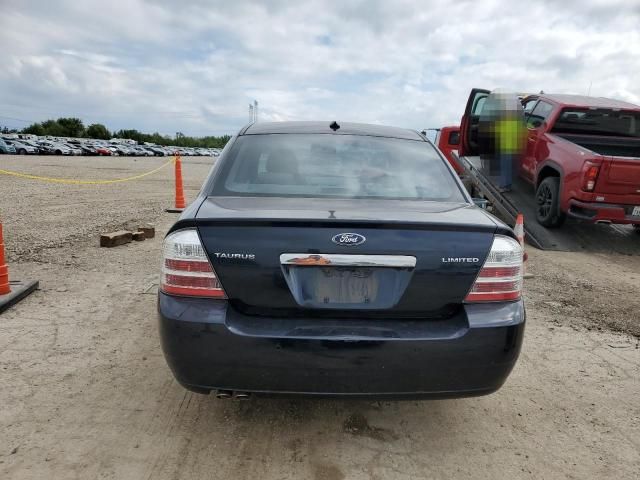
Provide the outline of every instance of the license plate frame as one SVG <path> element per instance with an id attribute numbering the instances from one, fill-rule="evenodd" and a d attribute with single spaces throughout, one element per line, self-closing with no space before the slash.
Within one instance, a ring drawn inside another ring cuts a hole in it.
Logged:
<path id="1" fill-rule="evenodd" d="M 412 277 L 416 263 L 416 257 L 401 255 L 382 255 L 307 253 L 284 253 L 280 255 L 281 268 L 290 291 L 296 303 L 301 307 L 314 309 L 377 310 L 393 308 L 400 300 Z"/>

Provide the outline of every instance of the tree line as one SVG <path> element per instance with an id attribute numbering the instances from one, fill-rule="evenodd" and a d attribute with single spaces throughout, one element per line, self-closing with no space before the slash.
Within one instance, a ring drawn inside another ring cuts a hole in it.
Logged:
<path id="1" fill-rule="evenodd" d="M 168 146 L 218 148 L 223 148 L 229 139 L 230 135 L 216 136 L 193 137 L 177 132 L 175 137 L 160 134 L 156 132 L 151 134 L 140 132 L 135 129 L 122 129 L 111 132 L 103 124 L 95 123 L 85 127 L 81 119 L 75 118 L 59 118 L 55 120 L 47 120 L 39 123 L 35 123 L 23 129 L 20 133 L 44 136 L 87 138 L 108 140 L 114 138 L 132 139 L 140 143 L 148 142 L 154 144 Z"/>

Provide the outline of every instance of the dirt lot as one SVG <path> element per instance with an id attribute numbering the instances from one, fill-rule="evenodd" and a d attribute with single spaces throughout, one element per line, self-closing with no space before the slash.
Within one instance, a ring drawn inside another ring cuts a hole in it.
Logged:
<path id="1" fill-rule="evenodd" d="M 175 217 L 162 211 L 172 203 L 172 171 L 168 168 L 138 181 L 104 186 L 75 186 L 51 184 L 0 176 L 0 216 L 3 221 L 12 279 L 40 279 L 40 290 L 0 317 L 0 479 L 129 479 L 220 478 L 303 479 L 536 478 L 637 478 L 640 468 L 640 235 L 637 255 L 543 252 L 530 249 L 529 271 L 536 276 L 526 280 L 528 323 L 521 359 L 506 385 L 494 395 L 472 399 L 420 402 L 386 402 L 252 399 L 248 401 L 224 400 L 185 392 L 173 379 L 162 357 L 156 329 L 154 285 L 157 281 L 161 238 Z M 2 156 L 0 167 L 41 175 L 104 179 L 130 176 L 159 166 L 163 159 L 24 157 Z M 148 221 L 157 225 L 157 238 L 112 249 L 98 248 L 98 233 Z M 184 165 L 187 198 L 194 197 L 211 164 L 211 158 L 189 158 Z"/>

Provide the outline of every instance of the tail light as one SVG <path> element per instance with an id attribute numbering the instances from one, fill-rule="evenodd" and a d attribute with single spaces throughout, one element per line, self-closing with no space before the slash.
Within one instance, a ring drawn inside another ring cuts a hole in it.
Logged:
<path id="1" fill-rule="evenodd" d="M 600 166 L 586 163 L 586 169 L 584 173 L 583 180 L 583 184 L 582 189 L 585 191 L 593 191 L 595 187 L 596 182 L 599 172 Z"/>
<path id="2" fill-rule="evenodd" d="M 510 237 L 500 235 L 496 235 L 487 258 L 465 300 L 466 303 L 507 301 L 516 300 L 521 297 L 523 281 L 523 250 L 518 241 Z"/>
<path id="3" fill-rule="evenodd" d="M 218 278 L 209 261 L 196 230 L 192 229 L 182 229 L 171 233 L 165 238 L 163 246 L 163 260 L 160 290 L 166 293 L 175 295 L 218 298 L 223 299 L 227 298 Z"/>

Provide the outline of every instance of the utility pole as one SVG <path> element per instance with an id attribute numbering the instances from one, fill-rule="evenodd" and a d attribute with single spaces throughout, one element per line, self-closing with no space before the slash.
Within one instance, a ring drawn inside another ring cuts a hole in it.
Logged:
<path id="1" fill-rule="evenodd" d="M 253 103 L 249 103 L 249 122 L 252 123 L 257 122 L 258 118 L 258 102 L 254 99 Z"/>

